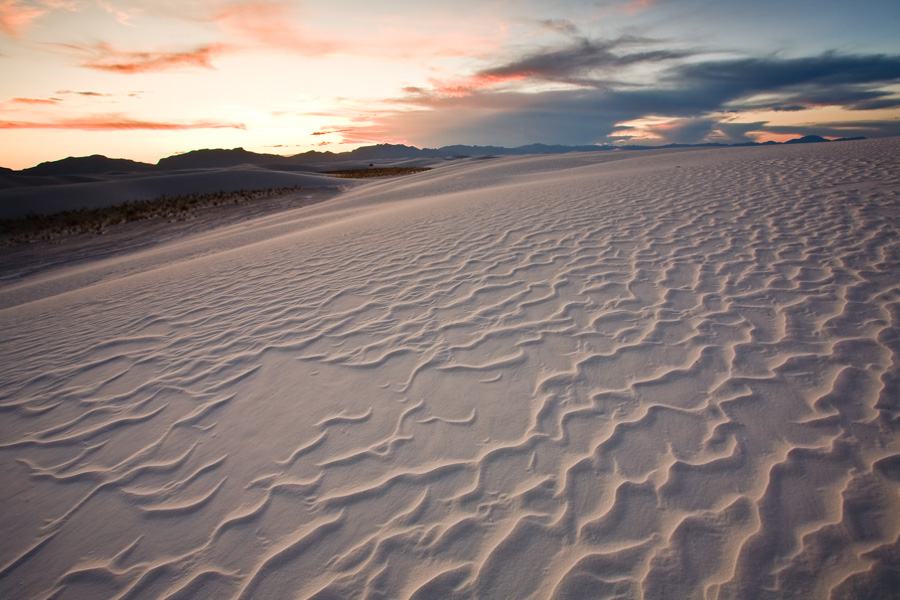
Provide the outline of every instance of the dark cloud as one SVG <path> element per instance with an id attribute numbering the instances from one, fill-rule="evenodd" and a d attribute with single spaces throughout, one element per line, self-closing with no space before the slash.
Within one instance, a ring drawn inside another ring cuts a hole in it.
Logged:
<path id="1" fill-rule="evenodd" d="M 538 21 L 543 28 L 554 31 L 567 35 L 576 35 L 579 33 L 579 29 L 575 24 L 568 20 L 562 19 L 549 19 Z"/>
<path id="2" fill-rule="evenodd" d="M 669 50 L 656 50 L 628 51 L 629 47 L 652 44 L 652 40 L 630 37 L 624 37 L 613 40 L 597 41 L 586 38 L 579 38 L 566 47 L 542 50 L 503 65 L 480 71 L 475 77 L 488 77 L 505 78 L 518 77 L 561 82 L 575 83 L 581 85 L 609 85 L 608 81 L 593 79 L 598 74 L 606 74 L 625 67 L 641 63 L 656 63 L 691 56 L 694 52 Z"/>
<path id="3" fill-rule="evenodd" d="M 819 56 L 790 59 L 768 58 L 756 58 L 694 63 L 679 66 L 670 70 L 662 80 L 683 86 L 721 87 L 726 90 L 739 90 L 743 93 L 769 91 L 807 85 L 822 87 L 897 81 L 900 77 L 900 56 L 875 55 L 861 56 L 840 55 L 832 51 Z"/>
<path id="4" fill-rule="evenodd" d="M 888 98 L 883 98 L 859 101 L 848 106 L 851 110 L 878 110 L 896 108 L 900 107 L 900 97 L 890 97 Z"/>
<path id="5" fill-rule="evenodd" d="M 879 90 L 864 86 L 851 85 L 845 86 L 819 86 L 807 85 L 796 86 L 801 90 L 796 92 L 791 91 L 781 94 L 774 100 L 740 102 L 740 105 L 732 104 L 732 108 L 743 110 L 799 111 L 818 106 L 841 106 L 853 110 L 871 110 L 879 108 L 889 108 L 896 105 L 898 98 L 890 99 L 893 93 L 889 91 Z"/>
<path id="6" fill-rule="evenodd" d="M 742 112 L 765 110 L 797 111 L 824 106 L 838 106 L 855 111 L 900 107 L 900 98 L 884 88 L 900 82 L 900 55 L 849 56 L 827 53 L 812 58 L 768 58 L 698 61 L 696 57 L 688 64 L 667 65 L 656 82 L 639 87 L 610 85 L 535 93 L 470 86 L 454 96 L 443 96 L 416 88 L 407 99 L 410 104 L 433 110 L 399 114 L 384 124 L 398 136 L 430 143 L 526 144 L 538 141 L 563 144 L 587 144 L 611 141 L 610 134 L 622 128 L 617 124 L 648 117 L 660 117 L 674 120 L 668 127 L 658 127 L 654 132 L 667 142 L 690 143 L 711 140 L 733 143 L 752 141 L 748 133 L 763 131 L 804 135 L 808 133 L 840 137 L 892 135 L 899 130 L 896 121 L 863 121 L 823 127 L 776 129 L 761 123 L 735 123 Z M 629 39 L 598 43 L 583 40 L 565 48 L 534 54 L 478 73 L 475 77 L 505 79 L 521 76 L 550 81 L 582 81 L 594 72 L 606 69 L 613 75 L 624 65 L 671 60 L 685 55 L 677 52 L 627 52 L 622 49 L 639 43 Z"/>
<path id="7" fill-rule="evenodd" d="M 813 58 L 787 59 L 752 59 L 695 63 L 672 67 L 664 73 L 658 86 L 634 91 L 624 91 L 618 94 L 624 100 L 641 107 L 641 112 L 670 116 L 699 116 L 708 112 L 730 109 L 749 110 L 771 109 L 794 110 L 802 107 L 837 106 L 854 109 L 874 100 L 886 98 L 891 93 L 878 88 L 884 85 L 900 81 L 900 56 L 841 56 L 829 53 Z M 761 94 L 778 97 L 776 101 L 756 104 L 744 103 Z"/>

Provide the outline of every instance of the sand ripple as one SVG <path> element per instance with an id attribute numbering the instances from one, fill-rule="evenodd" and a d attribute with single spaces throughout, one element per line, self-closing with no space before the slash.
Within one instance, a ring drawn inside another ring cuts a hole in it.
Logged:
<path id="1" fill-rule="evenodd" d="M 0 311 L 0 460 L 3 493 L 0 598 L 861 598 L 896 593 L 900 531 L 900 140 L 888 139 L 813 146 L 501 159 L 456 164 L 413 178 L 362 186 L 334 203 L 349 216 L 326 226 Z"/>

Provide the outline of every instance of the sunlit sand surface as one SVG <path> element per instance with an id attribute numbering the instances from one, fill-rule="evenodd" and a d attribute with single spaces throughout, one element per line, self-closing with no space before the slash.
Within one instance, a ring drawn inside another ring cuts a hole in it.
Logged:
<path id="1" fill-rule="evenodd" d="M 897 594 L 900 525 L 900 138 L 882 140 L 721 150 L 617 152 L 459 161 L 403 178 L 367 183 L 320 204 L 219 229 L 120 257 L 112 255 L 0 286 L 0 495 L 0 598 L 646 598 L 875 598 Z"/>

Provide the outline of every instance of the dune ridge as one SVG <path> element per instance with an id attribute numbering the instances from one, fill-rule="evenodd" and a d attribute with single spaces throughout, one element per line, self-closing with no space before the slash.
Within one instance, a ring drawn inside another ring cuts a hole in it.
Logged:
<path id="1" fill-rule="evenodd" d="M 223 244 L 221 231 L 178 243 L 166 260 L 134 258 L 129 269 L 86 278 L 77 268 L 62 272 L 37 295 L 22 294 L 24 283 L 0 287 L 0 462 L 2 473 L 0 596 L 30 598 L 734 598 L 887 598 L 897 590 L 900 520 L 900 138 L 821 145 L 502 158 L 449 164 L 410 178 L 362 185 L 314 207 L 246 224 L 248 244 Z"/>

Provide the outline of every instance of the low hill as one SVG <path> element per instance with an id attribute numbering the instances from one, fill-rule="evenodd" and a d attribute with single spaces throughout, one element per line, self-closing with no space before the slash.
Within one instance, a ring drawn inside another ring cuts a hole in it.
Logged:
<path id="1" fill-rule="evenodd" d="M 45 162 L 19 172 L 21 174 L 36 176 L 82 175 L 115 172 L 149 172 L 155 169 L 154 165 L 126 159 L 109 158 L 101 155 L 92 155 L 84 157 L 70 157 L 57 161 Z"/>

